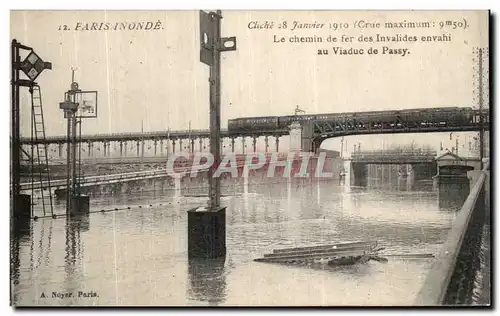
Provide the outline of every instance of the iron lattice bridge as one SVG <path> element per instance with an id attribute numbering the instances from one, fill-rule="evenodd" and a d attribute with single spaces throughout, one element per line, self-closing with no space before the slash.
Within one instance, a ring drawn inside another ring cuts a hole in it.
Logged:
<path id="1" fill-rule="evenodd" d="M 451 115 L 447 116 L 429 113 L 425 115 L 405 116 L 398 115 L 388 116 L 378 116 L 342 117 L 326 120 L 316 120 L 312 121 L 312 130 L 313 138 L 319 141 L 334 137 L 354 135 L 385 134 L 408 133 L 452 132 L 467 131 L 479 131 L 483 125 L 484 130 L 489 130 L 489 111 L 483 109 L 483 124 L 481 124 L 479 117 L 479 110 L 471 110 L 461 111 L 459 115 Z"/>
<path id="2" fill-rule="evenodd" d="M 120 142 L 131 141 L 154 140 L 152 141 L 165 140 L 194 139 L 199 138 L 207 138 L 211 135 L 209 129 L 200 129 L 196 130 L 161 131 L 138 133 L 115 133 L 105 134 L 83 135 L 76 141 L 83 142 L 111 142 L 116 141 Z M 266 136 L 280 137 L 289 134 L 289 129 L 276 129 L 262 130 L 257 133 L 256 131 L 244 133 L 227 131 L 227 129 L 221 129 L 221 137 Z M 66 136 L 47 136 L 44 141 L 31 140 L 28 138 L 22 138 L 21 143 L 26 145 L 40 143 L 40 142 L 50 144 L 63 144 L 67 142 Z"/>
<path id="3" fill-rule="evenodd" d="M 302 126 L 303 136 L 313 139 L 317 144 L 328 138 L 355 135 L 407 133 L 445 132 L 472 131 L 479 131 L 482 124 L 485 131 L 489 129 L 489 110 L 483 110 L 483 125 L 480 120 L 479 111 L 471 108 L 437 108 L 435 109 L 418 109 L 402 111 L 380 111 L 348 113 L 285 116 L 242 118 L 228 120 L 228 129 L 221 129 L 221 137 L 230 137 L 228 138 L 269 136 L 278 137 L 290 134 L 290 124 L 297 122 Z M 208 129 L 165 131 L 139 133 L 117 133 L 90 135 L 82 135 L 78 142 L 115 142 L 154 140 L 174 140 L 202 138 L 208 138 L 210 134 Z M 47 143 L 62 144 L 66 142 L 66 136 L 54 136 L 39 140 L 34 140 L 27 138 L 22 138 L 20 143 L 25 144 Z"/>

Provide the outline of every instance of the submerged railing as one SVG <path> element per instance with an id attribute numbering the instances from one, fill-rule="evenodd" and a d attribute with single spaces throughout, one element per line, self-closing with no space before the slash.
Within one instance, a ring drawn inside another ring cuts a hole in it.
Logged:
<path id="1" fill-rule="evenodd" d="M 485 238 L 489 238 L 483 231 L 489 222 L 489 203 L 486 203 L 486 192 L 489 181 L 489 161 L 486 161 L 485 166 L 453 223 L 451 230 L 434 261 L 423 285 L 418 294 L 414 305 L 421 306 L 462 305 L 473 305 L 473 296 L 477 295 L 476 275 L 480 273 L 481 259 L 481 248 Z"/>

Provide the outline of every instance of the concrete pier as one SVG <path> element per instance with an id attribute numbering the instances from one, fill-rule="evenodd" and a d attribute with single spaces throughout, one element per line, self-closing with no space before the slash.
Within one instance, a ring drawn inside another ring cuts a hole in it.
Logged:
<path id="1" fill-rule="evenodd" d="M 212 210 L 200 207 L 188 211 L 188 259 L 200 258 L 211 259 L 225 257 L 226 253 L 226 207 L 222 207 Z"/>

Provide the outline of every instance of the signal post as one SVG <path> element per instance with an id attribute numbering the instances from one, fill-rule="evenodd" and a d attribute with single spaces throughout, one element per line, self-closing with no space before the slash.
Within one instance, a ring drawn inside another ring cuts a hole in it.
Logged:
<path id="1" fill-rule="evenodd" d="M 36 85 L 35 81 L 43 71 L 52 69 L 52 64 L 49 62 L 44 62 L 34 51 L 31 47 L 24 45 L 13 39 L 11 45 L 11 81 L 12 93 L 11 97 L 12 105 L 11 111 L 12 116 L 11 121 L 11 194 L 11 217 L 16 221 L 27 222 L 31 217 L 31 196 L 27 194 L 21 194 L 20 186 L 21 168 L 21 154 L 20 131 L 20 87 L 26 87 L 31 88 Z M 20 51 L 29 51 L 27 57 L 21 62 Z M 21 71 L 26 75 L 28 79 L 21 79 Z"/>
<path id="2" fill-rule="evenodd" d="M 64 116 L 67 120 L 67 161 L 66 214 L 69 216 L 75 216 L 89 214 L 89 196 L 80 193 L 81 179 L 80 167 L 81 163 L 81 141 L 77 142 L 78 137 L 81 136 L 81 126 L 83 118 L 97 118 L 97 91 L 82 91 L 74 78 L 74 71 L 73 69 L 71 87 L 65 94 L 65 100 L 60 103 L 60 109 L 64 111 Z"/>
<path id="3" fill-rule="evenodd" d="M 208 207 L 200 207 L 188 211 L 188 258 L 224 258 L 226 254 L 225 223 L 226 225 L 225 207 L 220 206 L 220 179 L 213 176 L 221 161 L 220 152 L 220 72 L 221 52 L 236 50 L 236 37 L 221 38 L 221 10 L 209 13 L 200 10 L 200 61 L 210 67 L 210 151 L 214 158 L 214 164 L 208 171 L 209 190 L 208 194 L 209 200 Z"/>

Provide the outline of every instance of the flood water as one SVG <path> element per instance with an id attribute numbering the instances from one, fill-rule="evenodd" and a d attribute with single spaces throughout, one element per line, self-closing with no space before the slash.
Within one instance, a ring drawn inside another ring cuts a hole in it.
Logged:
<path id="1" fill-rule="evenodd" d="M 434 259 L 401 259 L 390 257 L 388 263 L 371 262 L 352 266 L 324 268 L 280 265 L 252 261 L 277 248 L 375 239 L 387 254 L 416 253 L 436 253 L 446 237 L 457 210 L 451 203 L 439 203 L 439 196 L 431 181 L 409 183 L 407 179 L 393 179 L 384 183 L 376 179 L 369 179 L 367 188 L 348 187 L 338 180 L 324 181 L 263 182 L 225 186 L 221 203 L 227 207 L 227 254 L 225 262 L 187 262 L 187 210 L 207 203 L 204 198 L 178 196 L 180 192 L 148 192 L 110 197 L 92 198 L 91 211 L 131 208 L 117 211 L 91 213 L 88 219 L 75 220 L 43 218 L 31 222 L 31 232 L 13 243 L 12 303 L 18 306 L 45 305 L 97 305 L 224 306 L 246 305 L 259 306 L 284 305 L 288 306 L 387 305 L 411 305 Z M 94 297 L 82 297 L 86 292 L 93 292 Z M 60 297 L 65 293 L 73 293 L 73 297 Z"/>

